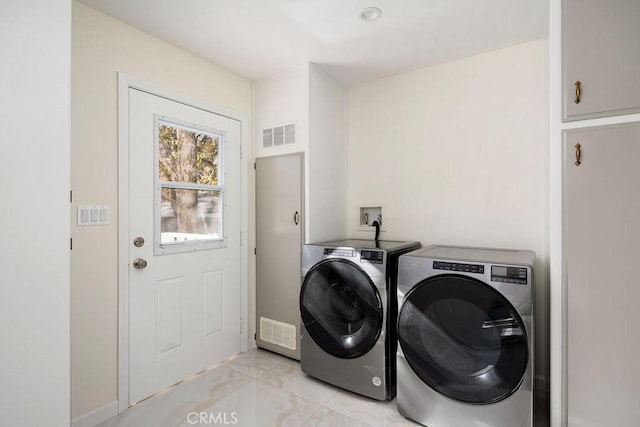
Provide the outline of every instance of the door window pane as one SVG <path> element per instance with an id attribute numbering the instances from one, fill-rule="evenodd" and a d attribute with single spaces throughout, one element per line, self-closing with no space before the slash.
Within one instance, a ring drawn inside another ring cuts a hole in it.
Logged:
<path id="1" fill-rule="evenodd" d="M 218 131 L 156 115 L 155 166 L 156 195 L 155 202 L 155 254 L 177 253 L 194 250 L 214 249 L 225 246 L 224 217 L 224 191 L 222 155 L 224 148 L 224 133 Z"/>
<path id="2" fill-rule="evenodd" d="M 219 185 L 218 172 L 219 135 L 217 135 L 160 122 L 158 129 L 158 180 L 163 181 L 201 184 L 215 186 Z"/>
<path id="3" fill-rule="evenodd" d="M 182 242 L 186 241 L 216 239 L 220 237 L 220 191 L 214 190 L 209 191 L 180 188 L 161 188 L 161 206 L 160 210 L 161 222 L 161 243 Z"/>

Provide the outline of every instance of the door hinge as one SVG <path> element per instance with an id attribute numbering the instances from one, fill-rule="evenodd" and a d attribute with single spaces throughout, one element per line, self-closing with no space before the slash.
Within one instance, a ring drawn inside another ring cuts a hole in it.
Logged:
<path id="1" fill-rule="evenodd" d="M 240 319 L 240 331 L 241 335 L 243 331 L 243 322 L 241 317 Z"/>
<path id="2" fill-rule="evenodd" d="M 243 158 L 243 147 L 241 143 L 240 146 L 240 158 Z"/>
<path id="3" fill-rule="evenodd" d="M 254 341 L 257 340 L 257 335 L 258 334 L 254 333 Z"/>
<path id="4" fill-rule="evenodd" d="M 243 244 L 243 236 L 241 231 L 240 233 L 240 246 L 244 245 Z"/>
<path id="5" fill-rule="evenodd" d="M 70 238 L 70 250 L 74 249 L 73 248 L 73 245 L 72 238 Z"/>
<path id="6" fill-rule="evenodd" d="M 258 254 L 257 253 L 257 248 L 254 248 L 254 255 Z"/>
<path id="7" fill-rule="evenodd" d="M 254 170 L 256 170 L 257 169 L 256 162 L 253 163 Z"/>
<path id="8" fill-rule="evenodd" d="M 70 203 L 73 203 L 73 199 L 72 190 L 70 190 Z"/>

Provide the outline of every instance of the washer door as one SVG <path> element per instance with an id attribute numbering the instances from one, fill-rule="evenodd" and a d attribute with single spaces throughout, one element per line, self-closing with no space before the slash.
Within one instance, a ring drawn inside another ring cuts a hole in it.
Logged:
<path id="1" fill-rule="evenodd" d="M 354 263 L 343 259 L 331 259 L 321 261 L 309 270 L 304 279 L 300 296 L 300 307 L 302 321 L 309 335 L 318 346 L 331 355 L 341 358 L 354 358 L 366 353 L 374 346 L 381 332 L 383 320 L 382 303 L 377 289 L 367 274 Z"/>
<path id="2" fill-rule="evenodd" d="M 485 283 L 469 277 L 457 275 L 442 275 L 429 278 L 419 283 L 406 294 L 400 311 L 398 323 L 398 338 L 407 363 L 421 380 L 439 393 L 455 400 L 473 404 L 485 404 L 494 403 L 504 399 L 517 390 L 523 380 L 529 357 L 528 342 L 524 325 L 516 310 L 503 295 Z"/>

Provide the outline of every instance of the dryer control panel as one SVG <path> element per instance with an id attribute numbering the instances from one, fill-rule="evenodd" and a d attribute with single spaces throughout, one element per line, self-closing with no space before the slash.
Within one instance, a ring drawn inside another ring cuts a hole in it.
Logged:
<path id="1" fill-rule="evenodd" d="M 373 264 L 384 264 L 384 252 L 375 250 L 362 250 L 358 251 L 354 249 L 338 248 L 324 248 L 324 256 L 333 256 L 345 258 L 357 258 L 359 253 L 360 263 Z"/>
<path id="2" fill-rule="evenodd" d="M 433 270 L 443 270 L 463 272 L 484 274 L 484 265 L 461 263 L 446 262 L 438 261 L 433 261 Z"/>
<path id="3" fill-rule="evenodd" d="M 325 256 L 329 256 L 350 257 L 351 258 L 356 256 L 356 251 L 352 249 L 334 248 L 325 248 L 324 250 L 324 254 Z"/>

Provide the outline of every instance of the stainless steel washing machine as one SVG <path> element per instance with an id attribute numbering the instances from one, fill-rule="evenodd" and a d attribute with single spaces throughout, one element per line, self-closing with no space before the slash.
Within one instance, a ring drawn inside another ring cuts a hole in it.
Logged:
<path id="1" fill-rule="evenodd" d="M 395 394 L 395 369 L 397 302 L 396 295 L 397 265 L 399 256 L 420 247 L 419 242 L 372 241 L 364 240 L 344 240 L 305 245 L 303 250 L 302 269 L 303 282 L 300 295 L 301 329 L 301 370 L 311 376 L 350 391 L 379 400 L 391 399 Z"/>
<path id="2" fill-rule="evenodd" d="M 533 269 L 535 254 L 531 251 L 439 246 L 431 246 L 399 257 L 398 298 L 399 302 L 397 368 L 397 403 L 399 412 L 406 417 L 430 427 L 518 427 L 533 426 L 533 369 L 534 365 L 533 300 Z"/>

